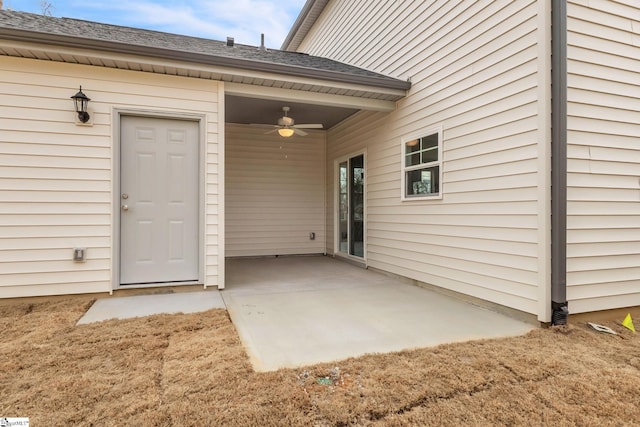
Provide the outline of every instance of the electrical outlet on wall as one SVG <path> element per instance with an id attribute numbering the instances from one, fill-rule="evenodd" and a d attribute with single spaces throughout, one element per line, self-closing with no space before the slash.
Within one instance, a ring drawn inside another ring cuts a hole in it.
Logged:
<path id="1" fill-rule="evenodd" d="M 73 261 L 78 262 L 86 262 L 86 250 L 88 250 L 84 247 L 75 247 L 73 251 Z"/>

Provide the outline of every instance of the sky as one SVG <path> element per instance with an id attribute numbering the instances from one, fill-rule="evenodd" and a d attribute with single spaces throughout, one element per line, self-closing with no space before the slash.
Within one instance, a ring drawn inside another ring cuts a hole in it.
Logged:
<path id="1" fill-rule="evenodd" d="M 192 0 L 188 1 L 150 0 L 3 0 L 5 9 L 43 14 L 46 4 L 50 5 L 48 12 L 55 17 L 66 17 L 125 26 L 148 29 L 225 41 L 228 36 L 234 38 L 236 43 L 260 46 L 260 34 L 265 33 L 265 45 L 269 48 L 279 48 L 302 8 L 306 0 Z"/>

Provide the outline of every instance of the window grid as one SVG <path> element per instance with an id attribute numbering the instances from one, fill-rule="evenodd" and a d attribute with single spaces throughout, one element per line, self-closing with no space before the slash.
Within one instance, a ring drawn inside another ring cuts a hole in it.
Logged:
<path id="1" fill-rule="evenodd" d="M 403 154 L 403 188 L 402 198 L 405 200 L 421 200 L 437 198 L 441 198 L 441 187 L 440 183 L 441 167 L 441 129 L 423 132 L 421 137 L 408 140 L 403 142 L 402 146 Z"/>

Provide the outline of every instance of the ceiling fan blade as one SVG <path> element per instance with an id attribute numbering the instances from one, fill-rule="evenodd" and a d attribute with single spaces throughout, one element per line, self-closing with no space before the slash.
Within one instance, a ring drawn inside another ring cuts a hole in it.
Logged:
<path id="1" fill-rule="evenodd" d="M 248 125 L 254 127 L 272 128 L 278 128 L 281 126 L 269 124 L 262 124 L 252 123 Z"/>
<path id="2" fill-rule="evenodd" d="M 308 134 L 308 133 L 301 130 L 296 127 L 294 127 L 292 128 L 295 134 L 301 136 L 307 136 Z"/>
<path id="3" fill-rule="evenodd" d="M 266 132 L 264 132 L 265 135 L 270 134 L 276 133 L 279 129 L 274 129 L 270 130 Z"/>
<path id="4" fill-rule="evenodd" d="M 294 128 L 301 129 L 323 129 L 323 125 L 321 124 L 300 124 L 298 125 L 291 126 Z"/>

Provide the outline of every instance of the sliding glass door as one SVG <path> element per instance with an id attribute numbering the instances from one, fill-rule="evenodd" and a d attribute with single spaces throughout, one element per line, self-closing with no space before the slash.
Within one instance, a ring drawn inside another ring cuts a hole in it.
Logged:
<path id="1" fill-rule="evenodd" d="M 362 258 L 364 257 L 364 155 L 359 155 L 344 160 L 338 164 L 338 225 L 337 235 L 338 239 L 338 252 Z"/>

